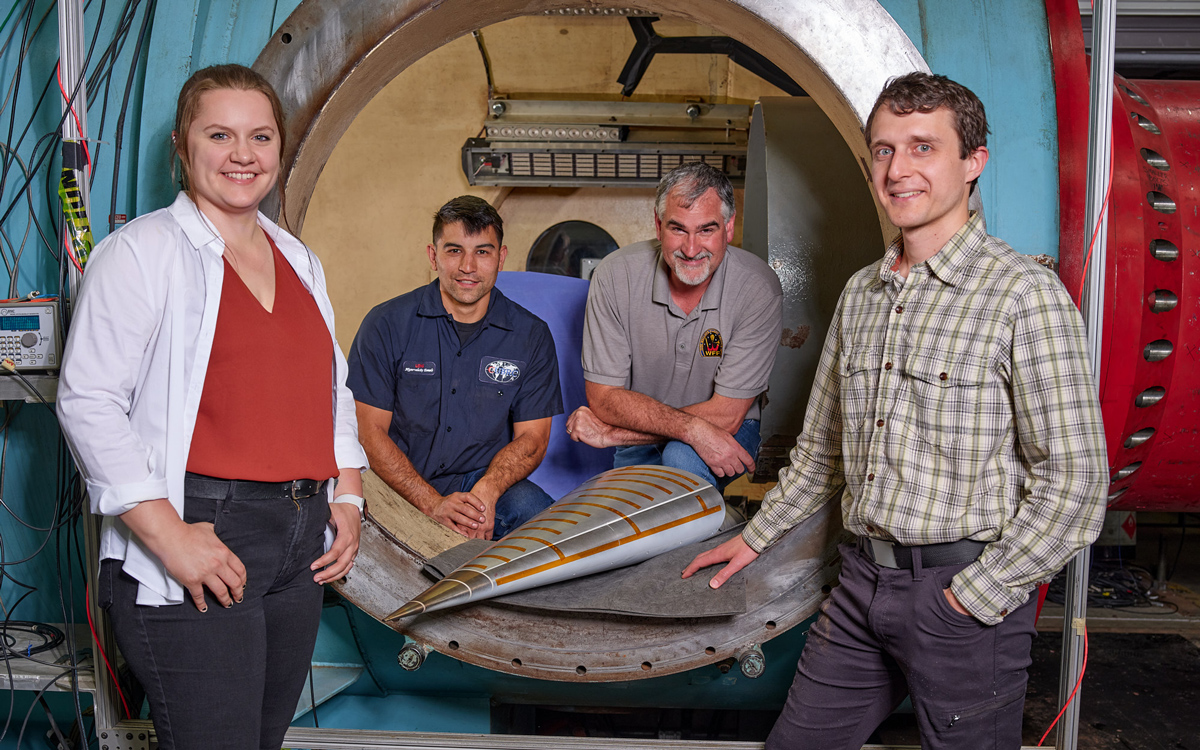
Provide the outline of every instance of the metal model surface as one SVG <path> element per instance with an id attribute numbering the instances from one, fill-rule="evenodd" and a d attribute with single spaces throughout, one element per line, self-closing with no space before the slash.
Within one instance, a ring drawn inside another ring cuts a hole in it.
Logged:
<path id="1" fill-rule="evenodd" d="M 717 488 L 689 472 L 669 467 L 641 465 L 608 470 L 588 481 L 386 617 L 386 621 L 489 598 L 637 563 L 681 546 L 709 538 L 717 532 L 725 517 L 724 501 Z"/>

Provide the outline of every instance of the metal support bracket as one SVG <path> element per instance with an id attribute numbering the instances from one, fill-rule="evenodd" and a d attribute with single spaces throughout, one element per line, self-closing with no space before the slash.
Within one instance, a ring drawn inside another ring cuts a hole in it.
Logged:
<path id="1" fill-rule="evenodd" d="M 653 23 L 659 19 L 655 17 L 630 17 L 628 19 L 636 40 L 624 67 L 618 78 L 624 97 L 632 95 L 656 54 L 725 54 L 729 59 L 792 96 L 807 96 L 806 92 L 786 73 L 759 53 L 737 40 L 727 37 L 712 36 L 706 37 L 661 37 L 653 30 Z"/>

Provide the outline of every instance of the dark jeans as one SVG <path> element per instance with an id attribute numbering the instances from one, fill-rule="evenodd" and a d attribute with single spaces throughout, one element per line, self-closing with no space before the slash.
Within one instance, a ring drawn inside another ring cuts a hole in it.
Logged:
<path id="1" fill-rule="evenodd" d="M 517 527 L 551 505 L 554 501 L 543 489 L 527 478 L 517 482 L 498 498 L 495 510 L 495 518 L 492 540 L 498 540 L 509 533 Z M 486 467 L 464 475 L 457 491 L 469 492 L 487 471 Z"/>
<path id="2" fill-rule="evenodd" d="M 323 593 L 309 567 L 323 552 L 323 532 L 330 515 L 324 492 L 306 499 L 240 500 L 186 498 L 185 522 L 213 522 L 217 536 L 238 556 L 247 569 L 247 586 L 243 601 L 225 609 L 209 594 L 207 613 L 199 612 L 189 597 L 182 605 L 156 607 L 136 605 L 137 581 L 121 571 L 120 560 L 102 561 L 98 601 L 107 608 L 121 653 L 146 691 L 159 745 L 164 750 L 278 750 L 293 716 L 308 673 L 319 622 Z"/>
<path id="3" fill-rule="evenodd" d="M 811 629 L 785 706 L 766 743 L 767 750 L 859 750 L 878 725 L 911 693 L 924 750 L 1005 748 L 1015 750 L 1021 746 L 1022 713 L 1036 610 L 1036 596 L 1007 616 L 1000 625 L 988 626 L 953 609 L 942 592 L 965 564 L 915 570 L 881 568 L 852 545 L 842 545 L 843 565 L 839 583 L 822 606 L 820 616 Z"/>
<path id="4" fill-rule="evenodd" d="M 639 445 L 619 447 L 614 454 L 614 468 L 643 464 L 654 465 L 661 465 L 685 470 L 697 475 L 723 491 L 737 476 L 716 478 L 710 469 L 691 446 L 680 441 L 673 440 L 660 444 Z M 761 442 L 760 425 L 759 420 L 744 420 L 734 438 L 756 461 Z"/>

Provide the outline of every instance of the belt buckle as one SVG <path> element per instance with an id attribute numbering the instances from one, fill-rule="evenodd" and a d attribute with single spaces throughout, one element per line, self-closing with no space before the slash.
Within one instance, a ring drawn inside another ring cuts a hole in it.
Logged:
<path id="1" fill-rule="evenodd" d="M 869 541 L 874 561 L 880 566 L 895 569 L 899 569 L 892 544 L 885 541 L 869 537 Z"/>
<path id="2" fill-rule="evenodd" d="M 315 491 L 301 495 L 297 495 L 298 489 L 304 489 L 304 483 L 311 480 L 300 479 L 291 481 L 291 498 L 293 501 L 297 501 L 301 499 L 305 499 L 315 494 Z"/>

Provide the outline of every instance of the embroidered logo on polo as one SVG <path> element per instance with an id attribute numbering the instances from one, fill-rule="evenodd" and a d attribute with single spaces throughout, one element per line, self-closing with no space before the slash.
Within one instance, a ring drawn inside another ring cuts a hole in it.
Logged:
<path id="1" fill-rule="evenodd" d="M 704 332 L 700 340 L 699 347 L 700 353 L 706 357 L 718 357 L 722 356 L 723 350 L 723 341 L 721 335 L 717 329 L 710 328 Z"/>
<path id="2" fill-rule="evenodd" d="M 405 374 L 427 375 L 431 376 L 435 374 L 436 370 L 436 363 L 432 360 L 406 360 L 402 362 L 402 369 Z"/>
<path id="3" fill-rule="evenodd" d="M 479 371 L 479 381 L 486 383 L 507 384 L 515 382 L 520 378 L 525 366 L 524 361 L 506 359 L 493 356 L 486 356 L 481 359 Z"/>

